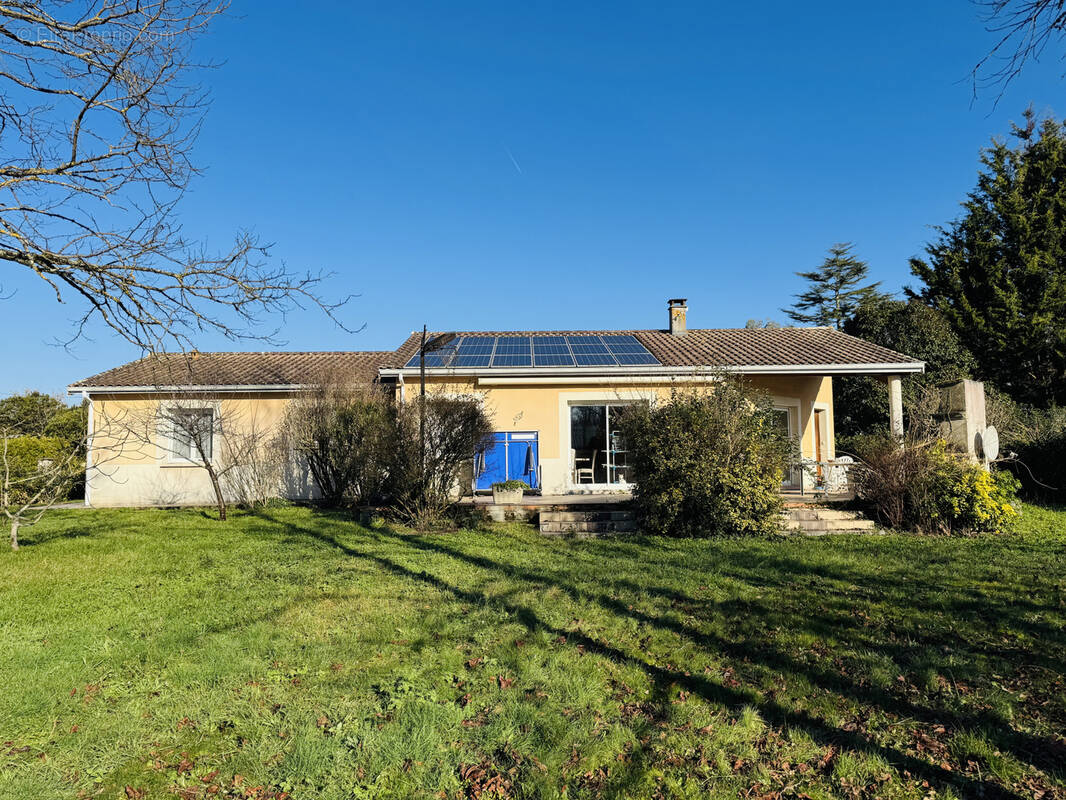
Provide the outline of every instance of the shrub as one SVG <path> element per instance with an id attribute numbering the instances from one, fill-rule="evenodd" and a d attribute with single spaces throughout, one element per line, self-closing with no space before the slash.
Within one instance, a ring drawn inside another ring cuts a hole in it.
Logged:
<path id="1" fill-rule="evenodd" d="M 1022 492 L 1029 498 L 1040 501 L 1066 502 L 1066 408 L 1034 409 L 1025 407 L 1016 409 L 1013 427 L 1006 436 L 1001 429 L 1001 449 L 1005 454 L 1016 453 L 1016 459 L 1007 461 L 1006 465 L 1020 481 Z"/>
<path id="2" fill-rule="evenodd" d="M 397 446 L 398 432 L 396 411 L 391 402 L 376 388 L 324 384 L 290 405 L 283 429 L 288 448 L 303 457 L 325 503 L 334 506 L 380 502 L 387 493 L 387 482 Z"/>
<path id="3" fill-rule="evenodd" d="M 61 464 L 71 457 L 71 445 L 63 439 L 55 437 L 18 436 L 6 440 L 3 466 L 9 488 L 8 505 L 16 506 L 25 503 L 48 483 L 56 483 L 55 472 L 46 468 L 48 464 Z M 83 467 L 72 464 L 62 479 L 62 486 L 56 486 L 49 490 L 49 494 L 62 498 L 75 488 L 81 478 Z"/>
<path id="4" fill-rule="evenodd" d="M 856 472 L 856 489 L 859 498 L 879 521 L 893 528 L 951 535 L 1003 531 L 1017 515 L 1012 503 L 1018 484 L 1010 473 L 1002 471 L 990 472 L 950 449 L 944 440 L 910 441 L 902 450 L 890 437 L 877 440 L 865 440 L 866 449 L 860 453 L 860 467 Z"/>
<path id="5" fill-rule="evenodd" d="M 74 442 L 84 438 L 86 414 L 80 406 L 69 406 L 59 398 L 36 391 L 32 391 L 0 399 L 0 428 L 8 431 L 12 436 L 47 437 L 58 437 Z"/>
<path id="6" fill-rule="evenodd" d="M 437 527 L 447 520 L 447 513 L 461 494 L 463 470 L 471 466 L 476 451 L 492 433 L 492 425 L 480 397 L 473 395 L 428 394 L 422 402 L 420 398 L 397 407 L 397 435 L 389 469 L 388 490 L 402 521 L 421 529 Z M 424 403 L 425 448 L 423 453 L 420 406 Z"/>
<path id="7" fill-rule="evenodd" d="M 666 403 L 654 408 L 644 403 L 629 407 L 622 421 L 635 488 L 634 505 L 643 526 L 648 532 L 679 537 L 727 536 L 774 533 L 780 528 L 780 490 L 790 444 L 774 422 L 770 400 L 752 393 L 739 379 L 724 378 L 708 391 L 674 392 Z"/>
<path id="8" fill-rule="evenodd" d="M 44 430 L 44 435 L 61 439 L 80 448 L 84 448 L 84 444 L 87 434 L 87 409 L 85 405 L 65 407 L 58 411 L 48 420 Z"/>

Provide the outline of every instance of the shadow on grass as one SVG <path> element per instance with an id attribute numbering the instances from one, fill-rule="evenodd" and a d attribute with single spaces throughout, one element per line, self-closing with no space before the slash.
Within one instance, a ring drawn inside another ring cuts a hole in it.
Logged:
<path id="1" fill-rule="evenodd" d="M 415 580 L 467 603 L 488 605 L 503 612 L 531 632 L 543 632 L 571 646 L 624 665 L 641 669 L 655 688 L 652 703 L 666 710 L 671 687 L 676 686 L 730 710 L 751 706 L 765 718 L 783 726 L 803 730 L 822 746 L 835 745 L 882 758 L 896 769 L 940 787 L 954 786 L 969 795 L 991 798 L 1014 798 L 1021 797 L 994 782 L 962 775 L 874 741 L 857 732 L 836 727 L 805 711 L 793 709 L 754 690 L 724 685 L 707 676 L 692 675 L 671 665 L 665 667 L 599 639 L 551 624 L 530 607 L 483 592 L 454 585 L 425 570 L 415 570 L 387 556 L 361 550 L 319 530 L 263 515 L 299 538 L 311 537 L 354 558 L 365 560 L 394 575 Z M 943 723 L 943 716 L 882 691 L 861 689 L 841 676 L 801 663 L 782 653 L 746 644 L 738 644 L 692 629 L 679 622 L 641 613 L 606 595 L 587 592 L 558 579 L 556 575 L 539 572 L 471 555 L 447 546 L 442 539 L 429 540 L 385 528 L 372 531 L 382 542 L 404 546 L 410 551 L 435 552 L 499 574 L 553 585 L 574 598 L 597 603 L 610 612 L 670 631 L 736 659 L 756 660 L 773 668 L 805 674 L 813 683 L 900 714 Z M 958 717 L 958 724 L 978 725 L 1022 759 L 1055 772 L 1061 767 L 1064 752 L 1062 746 L 998 727 L 989 730 L 988 720 Z"/>
<path id="2" fill-rule="evenodd" d="M 19 530 L 19 540 L 20 548 L 29 549 L 53 542 L 119 532 L 136 530 L 136 526 L 129 516 L 133 511 L 124 509 L 117 511 L 82 508 L 68 508 L 60 507 L 47 512 L 39 523 L 21 526 Z"/>
<path id="3" fill-rule="evenodd" d="M 781 673 L 801 676 L 814 685 L 903 718 L 911 718 L 931 725 L 942 724 L 957 729 L 980 728 L 1000 750 L 1009 751 L 1020 760 L 1051 773 L 1060 771 L 1066 763 L 1066 746 L 1015 730 L 990 713 L 960 714 L 949 709 L 924 707 L 880 688 L 857 684 L 840 673 L 801 661 L 774 646 L 765 638 L 754 641 L 733 641 L 692 627 L 676 620 L 646 613 L 607 594 L 585 590 L 559 579 L 558 575 L 508 564 L 504 565 L 482 556 L 469 554 L 448 545 L 441 538 L 426 539 L 403 536 L 387 531 L 378 534 L 391 539 L 400 539 L 409 547 L 436 552 L 486 570 L 496 571 L 525 581 L 549 584 L 567 594 L 572 600 L 594 603 L 610 613 L 674 633 L 712 652 L 720 653 L 739 663 L 752 663 Z M 740 620 L 753 614 L 768 615 L 766 628 L 795 626 L 794 615 L 783 616 L 772 610 L 743 600 L 714 604 L 714 613 Z M 903 656 L 944 644 L 944 640 L 931 633 L 917 646 L 887 646 L 864 636 L 860 648 L 886 652 L 897 662 Z M 843 633 L 841 622 L 855 620 L 853 604 L 841 608 L 838 616 L 817 615 L 819 632 L 826 637 L 840 638 Z M 1006 659 L 1032 659 L 1032 653 L 1022 648 L 996 650 L 996 656 Z M 951 641 L 966 653 L 967 641 L 952 634 Z M 654 592 L 654 588 L 626 584 L 635 592 L 643 591 Z M 771 571 L 784 570 L 786 565 L 775 563 L 770 566 Z M 695 600 L 686 597 L 686 602 L 697 604 Z"/>

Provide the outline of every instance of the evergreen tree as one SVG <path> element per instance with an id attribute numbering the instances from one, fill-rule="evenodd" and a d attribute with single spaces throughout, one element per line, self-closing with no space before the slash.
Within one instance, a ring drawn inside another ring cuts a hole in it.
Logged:
<path id="1" fill-rule="evenodd" d="M 792 309 L 780 309 L 794 321 L 805 325 L 830 326 L 840 329 L 862 303 L 875 299 L 879 294 L 877 289 L 879 282 L 863 285 L 867 279 L 869 270 L 868 264 L 852 255 L 852 243 L 839 243 L 832 246 L 826 259 L 817 270 L 794 273 L 809 282 L 809 288 L 797 296 Z"/>
<path id="2" fill-rule="evenodd" d="M 905 415 L 909 413 L 924 392 L 932 387 L 970 377 L 976 368 L 974 358 L 941 313 L 916 299 L 905 301 L 881 297 L 862 305 L 843 327 L 845 332 L 927 363 L 925 373 L 906 376 L 903 381 L 903 400 Z M 852 450 L 853 437 L 860 435 L 884 435 L 888 429 L 888 392 L 884 379 L 872 376 L 848 376 L 834 379 L 834 411 L 838 450 Z"/>
<path id="3" fill-rule="evenodd" d="M 911 259 L 911 271 L 925 283 L 921 298 L 941 311 L 978 359 L 978 376 L 992 382 L 1016 400 L 1043 406 L 1066 403 L 1066 129 L 1052 118 L 1038 125 L 1030 109 L 1024 127 L 1011 126 L 1016 146 L 997 140 L 982 153 L 978 183 L 964 204 L 964 215 L 939 232 L 939 239 L 926 247 L 928 259 Z"/>

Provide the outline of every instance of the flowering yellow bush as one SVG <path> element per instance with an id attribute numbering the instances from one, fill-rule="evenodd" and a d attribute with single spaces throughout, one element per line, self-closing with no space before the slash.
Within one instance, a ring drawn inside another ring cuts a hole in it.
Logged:
<path id="1" fill-rule="evenodd" d="M 945 442 L 939 441 L 927 450 L 927 472 L 918 478 L 916 490 L 918 525 L 921 529 L 952 533 L 1001 532 L 1018 516 L 1012 503 L 1018 482 L 1010 473 L 988 471 L 949 451 Z"/>
<path id="2" fill-rule="evenodd" d="M 1017 516 L 1013 501 L 1018 488 L 1017 478 L 1005 471 L 990 472 L 953 450 L 943 440 L 910 442 L 902 450 L 893 440 L 876 441 L 865 453 L 861 453 L 862 464 L 857 476 L 857 493 L 881 522 L 896 528 L 908 528 L 932 533 L 955 534 L 991 532 L 995 534 L 1006 529 Z"/>

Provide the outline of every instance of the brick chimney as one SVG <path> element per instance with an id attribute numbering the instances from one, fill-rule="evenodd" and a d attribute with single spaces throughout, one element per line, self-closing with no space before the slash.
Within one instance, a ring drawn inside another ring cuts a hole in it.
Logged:
<path id="1" fill-rule="evenodd" d="M 668 300 L 669 322 L 669 331 L 672 336 L 684 336 L 687 331 L 686 323 L 687 307 L 687 298 L 676 298 Z"/>

